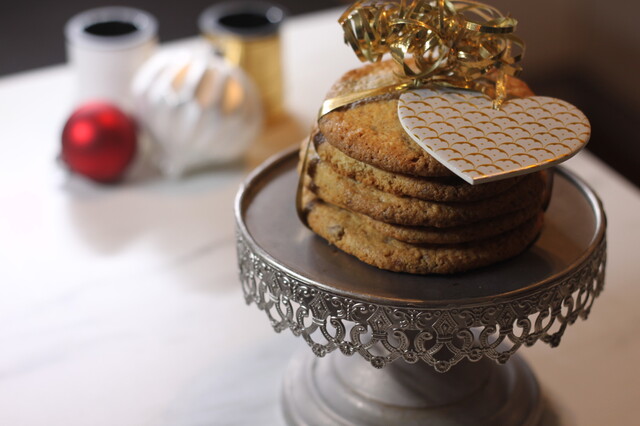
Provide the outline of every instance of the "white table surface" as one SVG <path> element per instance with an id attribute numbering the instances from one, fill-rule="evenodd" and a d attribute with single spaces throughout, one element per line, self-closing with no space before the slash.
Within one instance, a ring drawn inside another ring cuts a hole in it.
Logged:
<path id="1" fill-rule="evenodd" d="M 0 78 L 0 425 L 142 425 L 281 424 L 277 402 L 280 376 L 291 353 L 305 345 L 288 332 L 275 335 L 263 313 L 244 304 L 236 272 L 232 199 L 246 171 L 242 167 L 228 168 L 175 181 L 133 175 L 119 186 L 100 186 L 67 175 L 56 162 L 62 125 L 72 109 L 73 76 L 66 65 Z M 590 318 L 569 328 L 559 348 L 552 349 L 541 343 L 520 352 L 531 364 L 546 391 L 559 404 L 569 425 L 638 424 L 640 336 L 639 282 L 640 191 L 586 151 L 565 164 L 593 186 L 604 202 L 608 219 L 609 258 L 605 291 L 596 302 Z M 342 72 L 359 64 L 348 47 L 343 45 L 334 10 L 290 19 L 283 31 L 287 105 L 299 124 L 297 131 L 308 129 L 327 88 Z M 281 139 L 290 142 L 299 136 L 284 128 Z"/>

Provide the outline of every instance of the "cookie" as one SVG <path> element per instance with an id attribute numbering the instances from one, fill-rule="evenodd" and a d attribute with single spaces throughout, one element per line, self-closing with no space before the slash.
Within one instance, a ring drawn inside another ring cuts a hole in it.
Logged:
<path id="1" fill-rule="evenodd" d="M 331 112 L 319 120 L 319 126 L 327 141 L 350 157 L 390 172 L 430 177 L 437 176 L 453 176 L 453 173 L 431 156 L 412 140 L 402 127 L 397 116 L 398 99 L 385 99 L 385 100 L 363 103 L 354 107 Z"/>
<path id="2" fill-rule="evenodd" d="M 452 202 L 475 201 L 497 195 L 511 187 L 522 178 L 516 177 L 487 183 L 480 185 L 471 185 L 456 176 L 441 178 L 426 178 L 388 172 L 349 157 L 327 142 L 321 132 L 317 131 L 313 135 L 314 150 L 322 161 L 326 162 L 338 173 L 361 183 L 372 186 L 382 191 L 401 196 L 407 196 L 429 201 Z"/>
<path id="3" fill-rule="evenodd" d="M 322 117 L 318 123 L 320 130 L 329 143 L 350 157 L 386 171 L 425 177 L 450 176 L 454 174 L 431 156 L 409 137 L 400 124 L 397 114 L 399 94 L 367 99 L 333 111 Z M 370 65 L 348 72 L 335 84 L 329 93 L 328 98 L 400 82 L 395 74 L 395 63 L 388 61 Z M 509 94 L 528 95 L 532 93 L 524 83 L 516 79 L 508 79 L 507 90 Z"/>
<path id="4" fill-rule="evenodd" d="M 337 173 L 328 165 L 321 161 L 310 163 L 307 171 L 312 179 L 311 189 L 321 199 L 327 202 L 368 216 L 379 221 L 408 226 L 450 227 L 465 225 L 524 209 L 538 210 L 545 200 L 546 172 L 533 173 L 524 177 L 509 190 L 490 198 L 466 203 L 445 203 L 421 200 L 416 198 L 402 197 L 385 192 L 343 176 Z"/>
<path id="5" fill-rule="evenodd" d="M 339 80 L 335 82 L 329 90 L 326 96 L 327 99 L 364 91 L 378 87 L 383 87 L 399 83 L 398 74 L 401 70 L 397 64 L 391 60 L 386 60 L 374 64 L 370 64 L 347 71 Z"/>
<path id="6" fill-rule="evenodd" d="M 513 230 L 506 232 L 495 237 L 470 243 L 450 245 L 414 245 L 394 239 L 384 235 L 348 211 L 320 201 L 309 204 L 308 222 L 311 228 L 328 242 L 368 264 L 387 270 L 417 274 L 447 274 L 463 272 L 505 260 L 522 252 L 535 240 L 542 226 L 542 213 L 538 214 Z"/>
<path id="7" fill-rule="evenodd" d="M 427 227 L 415 227 L 390 224 L 374 220 L 367 216 L 351 212 L 359 216 L 360 220 L 367 223 L 382 234 L 400 241 L 416 244 L 457 244 L 489 238 L 506 232 L 515 228 L 539 213 L 540 210 L 526 209 L 467 225 L 445 228 Z"/>
<path id="8" fill-rule="evenodd" d="M 534 241 L 542 226 L 542 207 L 549 193 L 546 186 L 549 181 L 547 171 L 473 186 L 461 180 L 426 152 L 406 134 L 397 116 L 398 92 L 360 100 L 330 112 L 321 118 L 312 136 L 312 143 L 302 143 L 300 171 L 302 175 L 301 198 L 307 223 L 312 230 L 332 244 L 367 263 L 387 270 L 419 274 L 444 274 L 462 272 L 508 259 L 523 251 Z M 398 83 L 397 65 L 388 61 L 363 67 L 345 74 L 331 89 L 328 98 L 361 92 L 376 87 L 382 87 Z M 507 93 L 521 97 L 533 94 L 525 84 L 514 78 L 507 81 Z"/>

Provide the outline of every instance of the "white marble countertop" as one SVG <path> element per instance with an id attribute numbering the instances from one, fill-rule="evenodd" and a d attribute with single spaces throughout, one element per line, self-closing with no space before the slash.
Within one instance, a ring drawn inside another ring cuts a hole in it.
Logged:
<path id="1" fill-rule="evenodd" d="M 133 176 L 119 186 L 98 186 L 66 174 L 56 162 L 61 129 L 72 108 L 72 74 L 65 65 L 0 78 L 0 378 L 0 425 L 141 425 L 280 424 L 278 400 L 280 374 L 292 352 L 305 345 L 287 332 L 275 335 L 263 313 L 244 304 L 236 272 L 232 200 L 246 170 L 230 168 L 175 181 Z M 640 311 L 636 306 L 640 297 L 638 244 L 640 240 L 640 191 L 593 156 L 584 152 L 566 164 L 591 184 L 603 200 L 608 218 L 609 258 L 605 291 L 596 302 L 589 320 L 570 327 L 558 349 L 539 344 L 520 352 L 532 365 L 546 391 L 560 404 L 567 422 L 581 425 L 630 424 L 637 422 L 637 402 L 640 396 L 640 370 L 632 366 L 640 357 Z M 298 138 L 300 130 L 309 128 L 328 85 L 347 69 L 358 65 L 354 55 L 342 43 L 336 10 L 291 19 L 283 30 L 287 105 L 300 126 L 280 130 L 279 142 L 262 149 L 260 156 Z"/>

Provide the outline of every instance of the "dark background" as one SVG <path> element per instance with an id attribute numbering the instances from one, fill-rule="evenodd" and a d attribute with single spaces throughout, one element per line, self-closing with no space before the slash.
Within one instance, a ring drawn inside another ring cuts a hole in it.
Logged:
<path id="1" fill-rule="evenodd" d="M 637 45 L 625 39 L 633 48 L 626 48 L 617 41 L 624 37 L 623 27 L 610 22 L 605 35 L 596 34 L 598 40 L 606 40 L 608 36 L 622 53 L 608 56 L 605 46 L 597 46 L 599 64 L 571 59 L 556 61 L 553 66 L 535 67 L 523 76 L 536 93 L 565 99 L 582 109 L 591 121 L 593 129 L 589 149 L 635 184 L 640 186 L 640 111 L 638 93 L 632 96 L 623 89 L 611 90 L 612 86 L 621 87 L 620 77 L 615 76 L 631 66 L 640 75 L 640 60 L 628 56 L 638 54 Z M 76 13 L 95 7 L 118 4 L 109 1 L 91 0 L 38 1 L 30 0 L 14 1 L 0 0 L 0 76 L 49 65 L 63 63 L 65 59 L 63 28 L 66 21 Z M 197 35 L 197 18 L 201 11 L 217 1 L 209 0 L 183 0 L 177 1 L 125 0 L 125 5 L 149 11 L 158 18 L 160 41 L 167 41 Z M 309 1 L 279 0 L 292 16 L 330 7 L 343 6 L 349 2 L 342 0 L 313 0 Z M 545 28 L 531 28 L 525 38 L 530 46 L 542 46 L 550 42 L 543 37 L 550 32 Z M 596 6 L 592 6 L 592 15 L 584 15 L 585 34 L 592 34 L 591 25 L 595 32 L 602 30 L 597 21 L 600 17 Z M 543 6 L 543 1 L 539 3 L 527 2 L 527 13 L 536 14 Z M 607 75 L 607 66 L 602 72 L 602 62 L 611 60 L 611 74 Z M 638 89 L 638 75 L 630 84 L 629 91 Z M 554 43 L 575 43 L 575 40 L 555 39 Z M 582 39 L 583 52 L 591 52 Z M 589 6 L 584 6 L 583 11 L 589 12 Z M 573 20 L 566 25 L 576 24 Z M 610 0 L 615 3 L 624 0 Z M 552 51 L 555 46 L 548 44 Z M 530 63 L 525 62 L 525 70 Z"/>
<path id="2" fill-rule="evenodd" d="M 120 5 L 142 9 L 154 15 L 158 19 L 160 42 L 193 36 L 198 33 L 197 18 L 203 10 L 220 1 L 210 0 L 176 0 L 172 1 L 160 0 L 122 0 L 118 1 L 82 0 L 38 1 L 32 0 L 0 0 L 0 76 L 33 68 L 65 62 L 65 54 L 63 28 L 67 20 L 78 13 L 91 8 L 116 5 Z M 306 13 L 324 8 L 343 6 L 348 2 L 337 0 L 283 0 L 276 2 L 285 7 L 291 15 Z"/>

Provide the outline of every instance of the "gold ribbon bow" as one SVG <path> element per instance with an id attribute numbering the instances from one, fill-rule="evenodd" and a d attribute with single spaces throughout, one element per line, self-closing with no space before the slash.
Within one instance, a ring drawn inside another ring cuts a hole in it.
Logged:
<path id="1" fill-rule="evenodd" d="M 401 67 L 400 83 L 325 100 L 320 111 L 320 116 L 356 101 L 389 93 L 424 87 L 430 84 L 479 91 L 491 95 L 494 100 L 494 107 L 498 109 L 506 97 L 506 76 L 516 76 L 521 70 L 519 64 L 524 52 L 524 42 L 513 34 L 517 24 L 516 20 L 503 14 L 494 7 L 471 0 L 450 1 L 446 0 L 414 0 L 386 1 L 357 1 L 340 17 L 339 22 L 344 31 L 345 42 L 350 45 L 361 61 L 379 62 L 387 52 Z"/>

